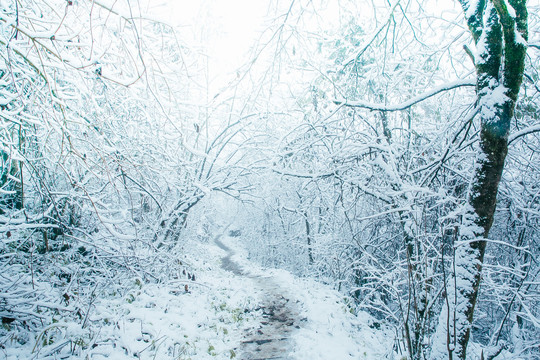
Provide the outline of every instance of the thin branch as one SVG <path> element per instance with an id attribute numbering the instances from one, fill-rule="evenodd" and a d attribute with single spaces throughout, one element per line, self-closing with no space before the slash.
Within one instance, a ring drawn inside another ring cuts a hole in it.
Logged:
<path id="1" fill-rule="evenodd" d="M 534 80 L 531 76 L 525 73 L 524 72 L 524 77 L 528 79 L 530 81 L 537 91 L 538 92 L 540 93 L 540 89 L 536 82 Z"/>
<path id="2" fill-rule="evenodd" d="M 372 44 L 380 33 L 389 26 L 393 18 L 395 9 L 400 5 L 400 1 L 397 1 L 392 8 L 390 12 L 386 21 L 376 30 L 374 34 L 366 44 L 358 51 L 351 57 L 345 61 L 344 68 L 352 64 L 356 64 L 357 61 Z"/>
<path id="3" fill-rule="evenodd" d="M 508 145 L 509 145 L 516 140 L 522 137 L 532 133 L 540 132 L 540 124 L 538 124 L 526 128 L 510 135 L 508 141 Z"/>
<path id="4" fill-rule="evenodd" d="M 362 101 L 346 101 L 334 100 L 334 103 L 338 105 L 343 105 L 349 107 L 363 108 L 371 110 L 390 112 L 395 111 L 401 111 L 409 108 L 423 101 L 440 93 L 461 87 L 469 87 L 476 86 L 476 80 L 472 79 L 462 79 L 464 80 L 459 80 L 442 85 L 428 91 L 420 95 L 406 101 L 395 105 L 386 105 L 378 103 L 370 103 Z"/>

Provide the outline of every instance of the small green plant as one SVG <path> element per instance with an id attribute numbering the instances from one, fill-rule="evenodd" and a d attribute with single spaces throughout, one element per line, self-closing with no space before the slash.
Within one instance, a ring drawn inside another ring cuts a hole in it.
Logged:
<path id="1" fill-rule="evenodd" d="M 82 338 L 77 338 L 73 343 L 74 347 L 80 347 L 81 349 L 85 349 L 88 345 L 84 339 Z"/>
<path id="2" fill-rule="evenodd" d="M 135 301 L 135 296 L 132 293 L 128 294 L 128 295 L 126 299 L 127 302 L 131 304 L 132 303 Z"/>
<path id="3" fill-rule="evenodd" d="M 232 310 L 232 318 L 234 322 L 239 322 L 243 320 L 243 313 L 242 309 L 238 308 Z"/>

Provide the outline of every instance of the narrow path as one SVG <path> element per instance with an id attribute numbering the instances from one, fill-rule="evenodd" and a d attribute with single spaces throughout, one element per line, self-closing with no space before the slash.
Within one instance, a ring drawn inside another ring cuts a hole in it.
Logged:
<path id="1" fill-rule="evenodd" d="M 222 258 L 222 268 L 238 276 L 249 278 L 253 281 L 255 288 L 261 292 L 262 300 L 257 310 L 262 310 L 263 315 L 258 326 L 245 330 L 245 339 L 237 352 L 237 358 L 241 360 L 248 360 L 293 359 L 288 356 L 292 346 L 290 335 L 293 331 L 299 328 L 302 321 L 299 319 L 297 306 L 286 294 L 283 288 L 271 277 L 258 276 L 246 273 L 231 257 L 236 253 L 220 240 L 222 236 L 218 236 L 214 240 L 217 246 L 227 252 L 227 256 Z"/>

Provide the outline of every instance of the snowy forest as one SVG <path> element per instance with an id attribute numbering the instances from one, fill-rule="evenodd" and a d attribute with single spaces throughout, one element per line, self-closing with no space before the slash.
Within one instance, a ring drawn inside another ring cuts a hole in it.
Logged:
<path id="1" fill-rule="evenodd" d="M 540 0 L 227 0 L 0 0 L 0 359 L 380 359 L 443 360 L 540 359 Z"/>

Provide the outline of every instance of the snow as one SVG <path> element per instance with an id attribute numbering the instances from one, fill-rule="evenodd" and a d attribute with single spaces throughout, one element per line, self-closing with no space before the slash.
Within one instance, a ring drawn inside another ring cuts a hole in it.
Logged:
<path id="1" fill-rule="evenodd" d="M 505 4 L 505 8 L 507 9 L 509 15 L 514 19 L 516 18 L 516 14 L 515 10 L 511 4 L 510 4 L 508 0 L 503 0 Z"/>
<path id="2" fill-rule="evenodd" d="M 480 98 L 481 110 L 480 110 L 482 118 L 487 120 L 488 123 L 494 123 L 498 118 L 496 115 L 502 105 L 509 100 L 507 95 L 508 89 L 502 84 L 496 84 L 495 80 L 491 80 L 490 85 L 483 90 L 481 94 L 479 94 Z"/>
<path id="3" fill-rule="evenodd" d="M 353 310 L 347 304 L 343 295 L 327 286 L 313 279 L 296 277 L 287 271 L 279 269 L 264 269 L 250 262 L 247 258 L 247 253 L 235 238 L 227 237 L 223 242 L 228 246 L 237 250 L 233 260 L 239 264 L 246 273 L 257 276 L 262 276 L 273 280 L 280 285 L 284 293 L 292 297 L 296 303 L 300 304 L 300 318 L 304 319 L 306 324 L 293 333 L 294 346 L 289 356 L 293 359 L 311 359 L 315 360 L 336 359 L 378 359 L 387 358 L 393 355 L 392 349 L 393 337 L 388 331 L 376 330 L 372 328 L 376 320 L 363 311 L 356 315 L 352 314 Z"/>
<path id="4" fill-rule="evenodd" d="M 304 299 L 305 308 L 302 315 L 309 319 L 306 327 L 299 330 L 295 338 L 297 344 L 296 353 L 298 359 L 378 359 L 392 357 L 392 335 L 387 333 L 378 332 L 371 328 L 376 321 L 365 313 L 361 313 L 356 316 L 352 316 L 351 309 L 347 308 L 339 294 L 312 280 L 306 280 L 301 288 L 302 292 L 296 294 Z"/>
<path id="5" fill-rule="evenodd" d="M 516 38 L 515 39 L 516 43 L 523 45 L 524 47 L 528 47 L 529 45 L 528 41 L 523 38 L 523 37 L 519 30 L 518 32 L 517 25 L 517 24 L 514 24 L 515 28 L 515 30 L 514 28 Z"/>
<path id="6" fill-rule="evenodd" d="M 249 330 L 258 328 L 262 319 L 261 305 L 270 291 L 278 291 L 298 308 L 297 323 L 289 342 L 289 359 L 371 359 L 392 358 L 393 337 L 388 332 L 373 329 L 374 319 L 364 312 L 354 315 L 341 294 L 327 286 L 312 279 L 301 279 L 286 271 L 264 269 L 250 262 L 238 239 L 224 236 L 222 241 L 236 251 L 233 261 L 238 263 L 245 275 L 239 276 L 221 268 L 221 259 L 227 254 L 214 244 L 192 242 L 184 249 L 196 275 L 196 281 L 187 280 L 180 275 L 163 283 L 144 283 L 139 279 L 134 279 L 127 292 L 121 296 L 112 293 L 95 300 L 85 325 L 67 321 L 52 324 L 34 339 L 23 345 L 17 343 L 9 344 L 5 350 L 6 359 L 34 358 L 39 359 L 53 358 L 72 359 L 86 358 L 95 359 L 179 359 L 230 359 L 240 355 Z M 44 336 L 51 336 L 50 345 L 40 346 Z M 253 285 L 257 278 L 261 281 L 262 286 Z M 267 334 L 279 337 L 283 334 Z"/>
<path id="7" fill-rule="evenodd" d="M 15 97 L 10 94 L 6 92 L 4 92 L 1 94 L 0 101 L 0 106 L 2 106 L 4 107 L 11 103 L 15 98 Z"/>
<path id="8" fill-rule="evenodd" d="M 186 14 L 178 18 L 167 1 L 130 7 L 130 1 L 0 1 L 6 24 L 21 24 L 19 33 L 6 25 L 0 35 L 7 51 L 0 65 L 0 108 L 5 121 L 1 148 L 4 158 L 0 227 L 0 301 L 1 305 L 0 354 L 9 359 L 224 359 L 275 358 L 275 354 L 293 359 L 392 359 L 406 357 L 404 326 L 426 326 L 420 342 L 434 344 L 433 357 L 447 358 L 447 348 L 460 349 L 445 339 L 471 327 L 463 315 L 478 269 L 471 245 L 484 230 L 475 225 L 474 210 L 467 205 L 477 168 L 486 158 L 478 149 L 478 121 L 471 121 L 478 110 L 496 129 L 499 106 L 507 101 L 507 89 L 493 80 L 475 103 L 473 66 L 460 47 L 471 40 L 455 4 L 412 5 L 398 11 L 399 0 L 371 11 L 362 6 L 332 5 L 339 15 L 320 9 L 321 27 L 308 17 L 311 10 L 296 3 L 284 14 L 278 6 L 268 9 L 268 28 L 254 47 L 249 68 L 227 74 L 242 53 L 232 46 L 247 29 L 244 17 L 227 4 L 227 18 L 241 20 L 233 28 L 220 28 L 221 20 L 213 16 Z M 537 136 L 524 136 L 539 131 L 527 102 L 535 100 L 532 85 L 525 81 L 525 101 L 514 126 L 521 128 L 508 141 L 521 140 L 510 148 L 505 176 L 499 210 L 507 220 L 496 220 L 494 238 L 489 251 L 486 263 L 480 300 L 469 353 L 474 359 L 497 335 L 517 354 L 531 344 L 539 325 L 533 291 L 516 284 L 527 262 L 533 275 L 534 242 L 505 247 L 522 225 L 532 240 L 538 234 L 526 224 L 537 219 L 535 168 Z M 184 27 L 178 31 L 149 20 L 158 6 Z M 226 192 L 238 201 L 238 214 L 231 205 L 217 210 L 215 192 Z M 227 218 L 238 225 L 229 237 L 213 220 Z M 467 16 L 472 16 L 482 1 L 462 0 Z M 477 64 L 487 59 L 485 37 L 477 45 Z M 349 55 L 356 68 L 338 70 Z M 215 88 L 225 80 L 228 85 L 212 98 Z M 201 224 L 196 230 L 183 228 L 184 222 Z M 214 0 L 192 9 L 212 9 Z M 11 201 L 24 194 L 24 207 Z M 430 308 L 425 320 L 412 318 Z M 447 8 L 430 15 L 430 6 Z M 516 29 L 516 42 L 527 44 Z M 194 214 L 204 201 L 204 214 Z M 514 330 L 510 337 L 506 328 L 518 323 Z M 334 108 L 331 96 L 342 98 Z M 432 329 L 441 314 L 435 338 Z M 375 318 L 358 309 L 370 309 Z M 391 50 L 383 39 L 392 38 Z"/>
<path id="9" fill-rule="evenodd" d="M 421 94 L 403 102 L 393 105 L 389 105 L 359 101 L 347 101 L 335 100 L 334 102 L 338 104 L 345 104 L 348 106 L 353 107 L 366 108 L 371 110 L 388 111 L 398 111 L 406 109 L 424 100 L 434 96 L 442 92 L 461 87 L 471 87 L 476 85 L 476 81 L 473 79 L 460 79 L 439 85 Z"/>
<path id="10" fill-rule="evenodd" d="M 472 1 L 464 1 L 466 9 L 466 13 L 465 15 L 467 19 L 473 16 L 477 10 L 479 0 L 474 0 Z"/>

